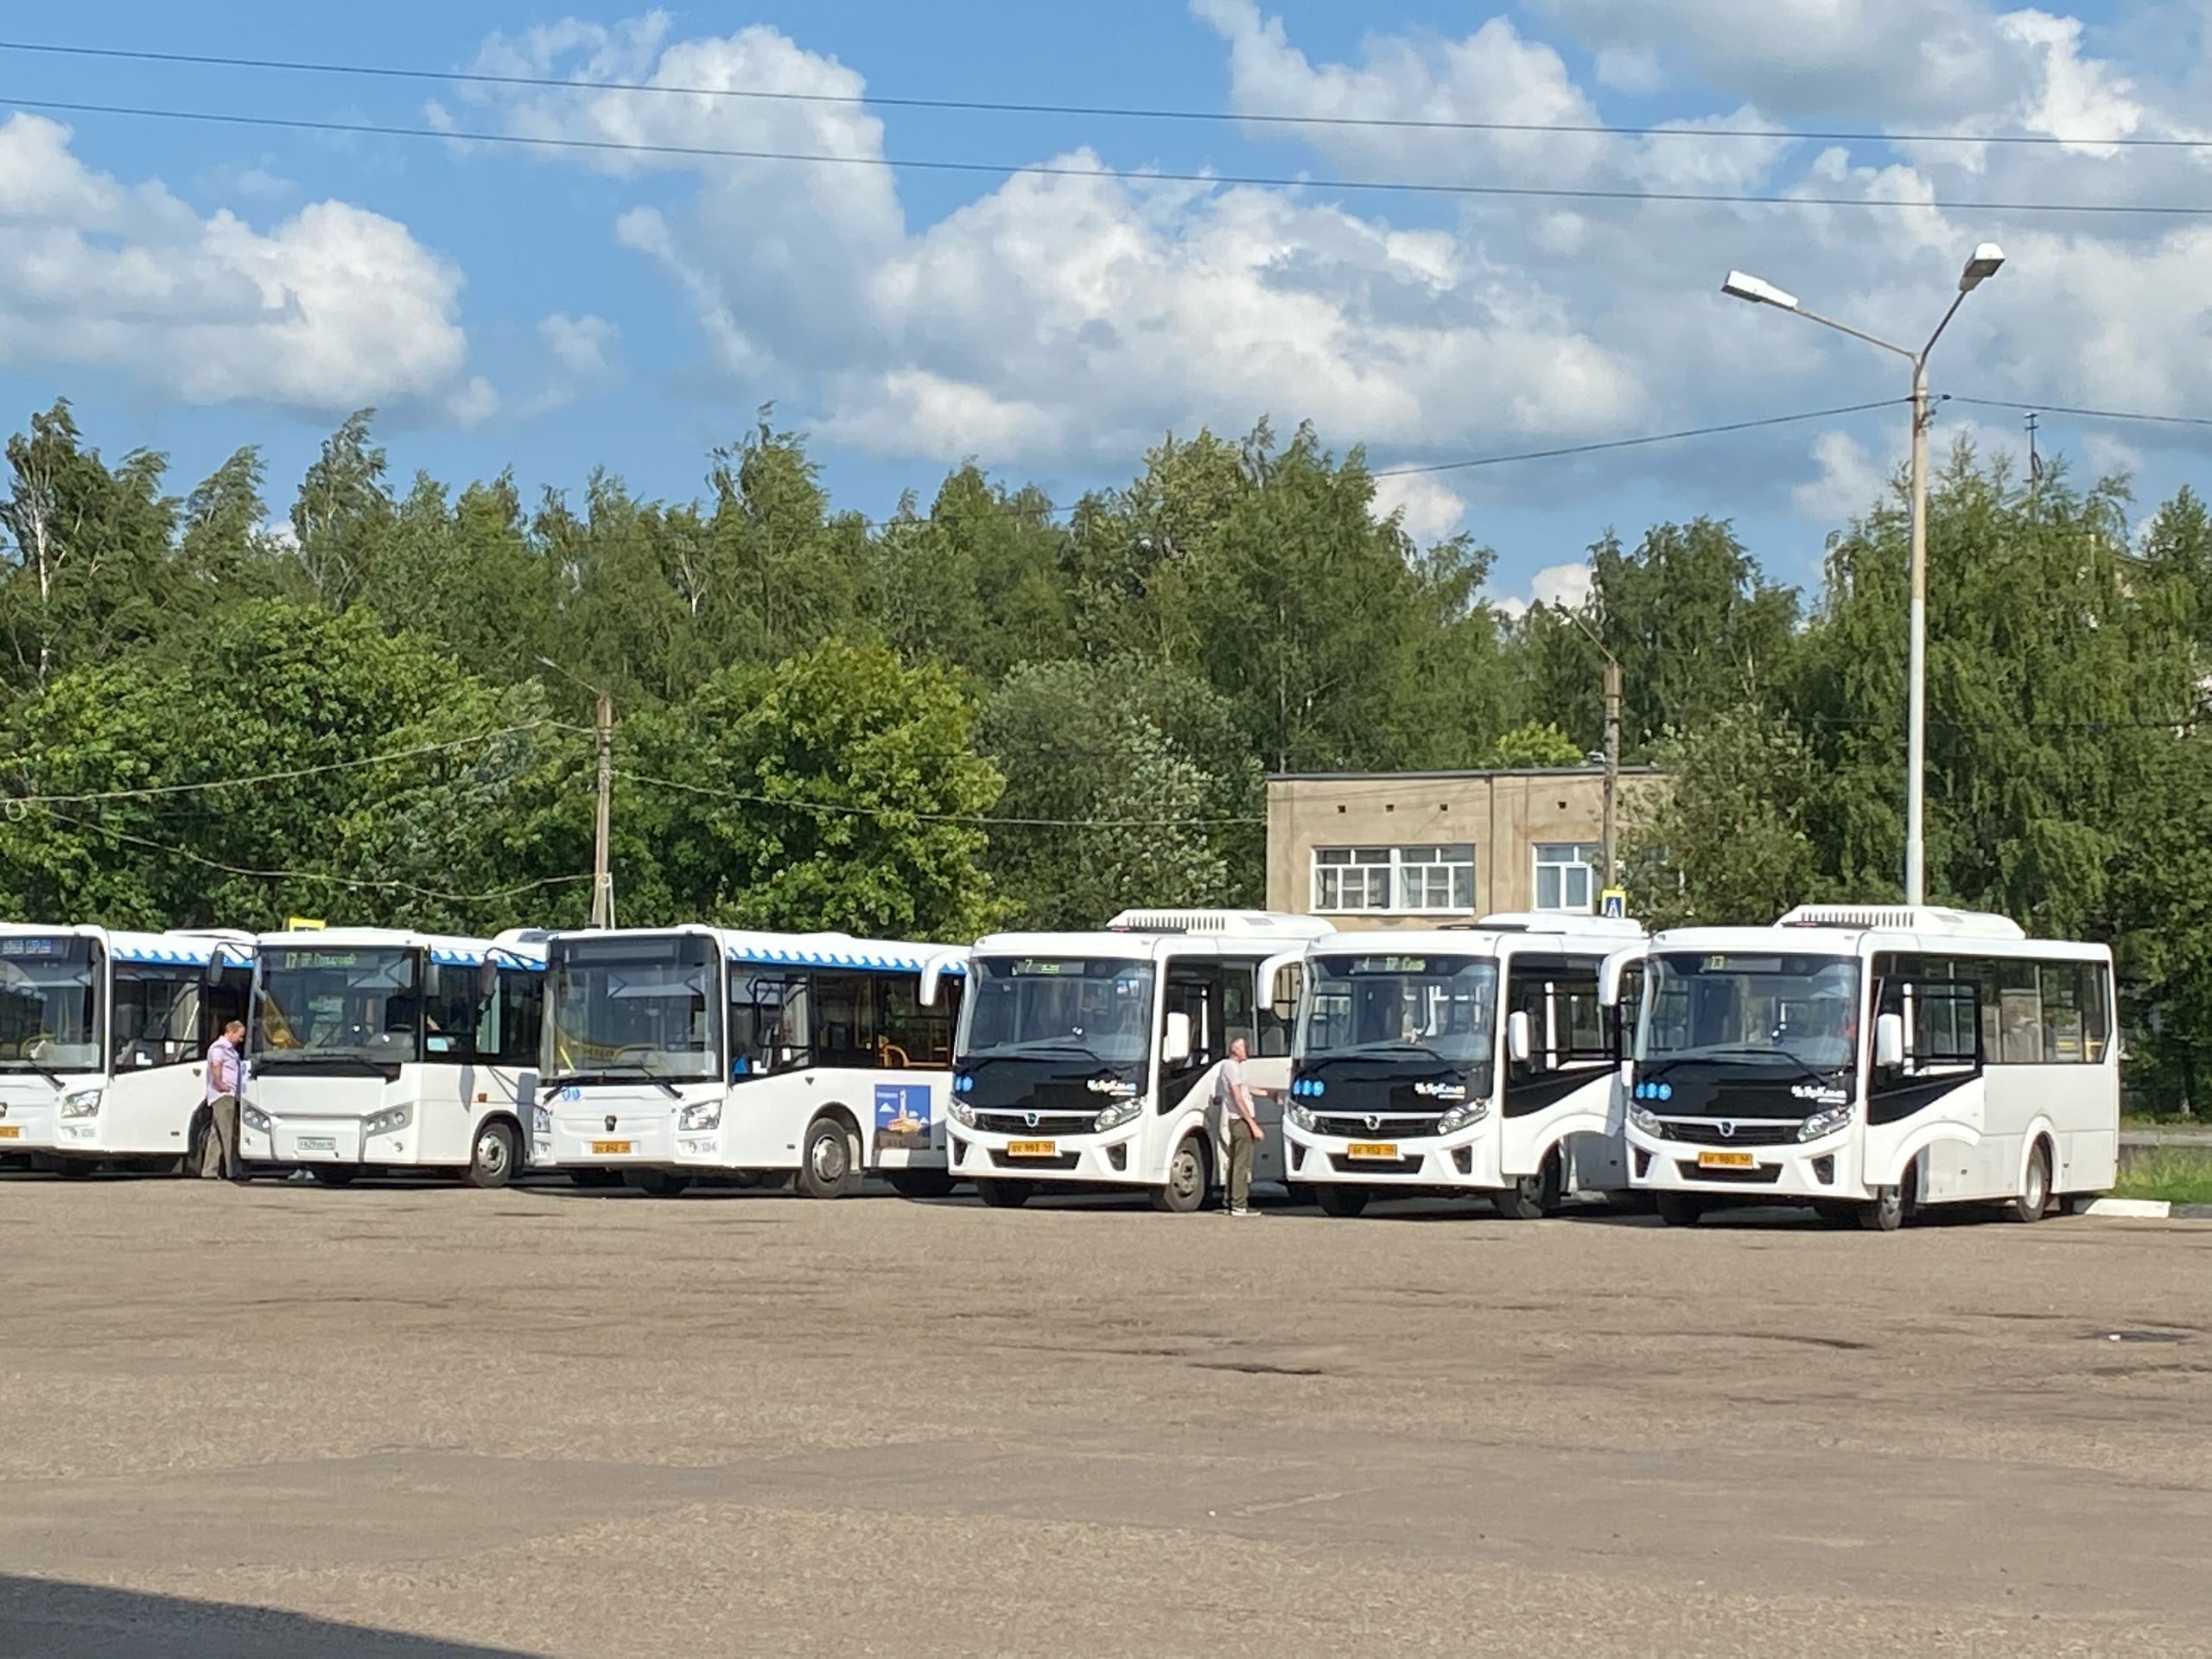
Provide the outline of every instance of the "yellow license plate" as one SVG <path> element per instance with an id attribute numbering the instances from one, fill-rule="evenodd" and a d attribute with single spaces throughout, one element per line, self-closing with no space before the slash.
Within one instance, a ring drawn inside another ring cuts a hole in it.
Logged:
<path id="1" fill-rule="evenodd" d="M 1346 1156 L 1355 1159 L 1395 1160 L 1400 1155 L 1396 1143 L 1355 1142 L 1348 1146 Z"/>
<path id="2" fill-rule="evenodd" d="M 14 1139 L 20 1138 L 20 1125 L 0 1125 L 0 1139 Z"/>
<path id="3" fill-rule="evenodd" d="M 1755 1167 L 1755 1158 L 1749 1152 L 1723 1151 L 1702 1151 L 1698 1157 L 1698 1167 L 1704 1168 L 1742 1169 Z"/>
<path id="4" fill-rule="evenodd" d="M 632 1150 L 632 1143 L 627 1140 L 602 1140 L 591 1142 L 591 1151 L 594 1155 L 627 1154 Z"/>
<path id="5" fill-rule="evenodd" d="M 1050 1140 L 1027 1140 L 1010 1141 L 1006 1149 L 1007 1156 L 1020 1158 L 1050 1158 L 1057 1155 L 1057 1142 Z"/>

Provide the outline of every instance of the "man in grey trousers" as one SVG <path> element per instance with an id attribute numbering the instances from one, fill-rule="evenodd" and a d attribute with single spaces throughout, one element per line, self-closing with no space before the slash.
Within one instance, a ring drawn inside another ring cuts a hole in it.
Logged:
<path id="1" fill-rule="evenodd" d="M 1214 1099 L 1222 1110 L 1222 1121 L 1228 1148 L 1225 1203 L 1226 1214 L 1250 1217 L 1249 1190 L 1256 1144 L 1264 1139 L 1264 1131 L 1255 1116 L 1244 1071 L 1249 1047 L 1242 1036 L 1230 1039 L 1227 1058 L 1215 1076 Z"/>
<path id="2" fill-rule="evenodd" d="M 207 1052 L 206 1099 L 210 1113 L 211 1122 L 200 1174 L 205 1179 L 224 1179 L 236 1183 L 245 1178 L 239 1154 L 239 1098 L 242 1084 L 242 1060 L 240 1046 L 245 1033 L 245 1020 L 232 1017 Z"/>

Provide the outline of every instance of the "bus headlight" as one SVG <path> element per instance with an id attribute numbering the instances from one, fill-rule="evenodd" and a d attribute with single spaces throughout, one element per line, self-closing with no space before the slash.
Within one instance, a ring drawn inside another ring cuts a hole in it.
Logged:
<path id="1" fill-rule="evenodd" d="M 245 1128 L 258 1133 L 267 1134 L 271 1128 L 270 1120 L 265 1113 L 252 1105 L 244 1105 L 241 1110 L 241 1121 Z"/>
<path id="2" fill-rule="evenodd" d="M 1476 1099 L 1465 1102 L 1448 1109 L 1438 1118 L 1434 1132 L 1439 1135 L 1452 1134 L 1482 1121 L 1489 1115 L 1490 1104 L 1488 1099 Z"/>
<path id="3" fill-rule="evenodd" d="M 402 1105 L 381 1111 L 368 1118 L 362 1128 L 365 1135 L 387 1135 L 404 1129 L 411 1121 L 411 1106 Z"/>
<path id="4" fill-rule="evenodd" d="M 683 1107 L 679 1115 L 677 1128 L 682 1132 L 712 1130 L 719 1128 L 722 1111 L 722 1102 L 718 1099 L 689 1104 Z"/>
<path id="5" fill-rule="evenodd" d="M 1638 1130 L 1655 1137 L 1663 1136 L 1663 1128 L 1660 1119 L 1644 1106 L 1632 1103 L 1628 1105 L 1626 1114 L 1629 1123 Z"/>
<path id="6" fill-rule="evenodd" d="M 535 1137 L 543 1138 L 550 1137 L 553 1132 L 553 1117 L 548 1108 L 542 1104 L 534 1104 L 532 1109 L 532 1133 Z"/>
<path id="7" fill-rule="evenodd" d="M 1797 1133 L 1800 1141 L 1811 1141 L 1840 1131 L 1849 1127 L 1853 1120 L 1854 1106 L 1847 1103 L 1815 1114 L 1804 1121 Z"/>
<path id="8" fill-rule="evenodd" d="M 59 1105 L 59 1116 L 63 1119 L 84 1119 L 97 1116 L 103 1103 L 104 1087 L 93 1087 L 62 1095 Z"/>
<path id="9" fill-rule="evenodd" d="M 1098 1114 L 1094 1125 L 1094 1132 L 1103 1133 L 1116 1129 L 1135 1120 L 1140 1114 L 1141 1102 L 1132 1097 L 1114 1102 Z"/>
<path id="10" fill-rule="evenodd" d="M 1311 1133 L 1315 1131 L 1316 1120 L 1313 1113 L 1306 1107 L 1294 1101 L 1286 1103 L 1283 1111 L 1284 1119 L 1300 1132 Z"/>
<path id="11" fill-rule="evenodd" d="M 963 1127 L 974 1128 L 976 1124 L 976 1115 L 972 1108 L 960 1100 L 955 1099 L 949 1103 L 949 1110 L 954 1120 Z"/>

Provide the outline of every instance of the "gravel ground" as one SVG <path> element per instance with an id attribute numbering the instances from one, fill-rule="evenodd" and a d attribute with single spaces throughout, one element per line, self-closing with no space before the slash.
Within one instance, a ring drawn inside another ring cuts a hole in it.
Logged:
<path id="1" fill-rule="evenodd" d="M 429 1186 L 313 1187 L 0 1177 L 0 1656 L 414 1659 L 469 1654 L 1155 1654 L 1910 1655 L 2212 1652 L 2212 1224 L 1958 1222 L 1878 1236 L 1776 1215 L 1672 1231 L 1637 1219 L 1505 1224 L 1476 1205 L 1380 1205 L 1363 1220 L 1155 1216 L 1138 1200 L 1068 1200 L 1014 1212 L 874 1197 L 836 1205 L 749 1193 L 657 1200 L 543 1186 L 491 1194 Z"/>

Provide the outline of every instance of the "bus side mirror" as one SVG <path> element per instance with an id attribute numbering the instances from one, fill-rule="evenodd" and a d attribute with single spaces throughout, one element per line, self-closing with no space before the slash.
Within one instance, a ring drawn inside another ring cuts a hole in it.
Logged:
<path id="1" fill-rule="evenodd" d="M 1187 1013 L 1172 1012 L 1166 1014 L 1161 1044 L 1161 1063 L 1172 1066 L 1187 1059 L 1192 1052 L 1191 1018 Z"/>
<path id="2" fill-rule="evenodd" d="M 1874 1044 L 1876 1067 L 1891 1069 L 1901 1067 L 1906 1059 L 1903 1017 L 1896 1014 L 1882 1014 L 1876 1020 Z"/>
<path id="3" fill-rule="evenodd" d="M 1525 1065 L 1531 1059 L 1533 1052 L 1533 1029 L 1530 1016 L 1526 1010 L 1511 1013 L 1508 1020 L 1507 1039 L 1509 1056 L 1513 1062 Z"/>

